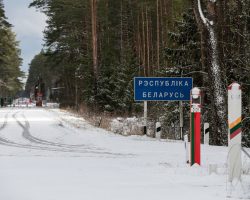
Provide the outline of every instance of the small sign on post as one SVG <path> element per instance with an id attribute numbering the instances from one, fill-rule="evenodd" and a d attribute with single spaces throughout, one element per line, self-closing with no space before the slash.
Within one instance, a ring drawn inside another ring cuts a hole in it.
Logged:
<path id="1" fill-rule="evenodd" d="M 196 163 L 200 165 L 200 123 L 201 105 L 201 93 L 199 88 L 196 87 L 191 90 L 191 125 L 190 130 L 191 128 L 191 135 L 190 133 L 191 139 L 190 138 L 191 149 L 191 158 L 190 162 L 191 166 Z"/>
<path id="2" fill-rule="evenodd" d="M 232 182 L 234 179 L 239 180 L 241 179 L 242 162 L 241 161 L 241 129 L 242 124 L 241 123 L 241 119 L 242 105 L 241 98 L 242 100 L 241 93 L 241 88 L 239 84 L 237 83 L 232 83 L 228 88 L 228 137 L 228 141 L 229 151 L 228 156 L 229 178 L 229 182 Z"/>

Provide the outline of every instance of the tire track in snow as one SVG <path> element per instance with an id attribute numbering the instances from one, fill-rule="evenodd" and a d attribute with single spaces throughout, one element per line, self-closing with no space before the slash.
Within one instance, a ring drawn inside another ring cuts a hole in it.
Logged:
<path id="1" fill-rule="evenodd" d="M 11 141 L 6 139 L 2 137 L 0 137 L 0 144 L 10 146 L 22 148 L 33 149 L 38 150 L 42 150 L 58 152 L 77 153 L 89 154 L 93 154 L 111 156 L 117 156 L 121 157 L 128 156 L 135 156 L 131 154 L 115 153 L 104 151 L 96 151 L 89 148 L 83 149 L 73 149 L 68 147 L 68 148 L 62 146 L 54 145 L 58 143 L 55 143 L 44 140 L 42 140 L 31 135 L 29 131 L 30 126 L 28 121 L 25 118 L 25 125 L 24 125 L 18 120 L 16 116 L 18 112 L 17 112 L 12 115 L 12 116 L 16 121 L 19 126 L 23 129 L 23 133 L 22 134 L 25 139 L 31 142 L 37 144 L 41 144 L 38 146 L 36 146 L 28 144 L 22 144 Z M 45 146 L 40 146 L 40 145 L 44 145 Z"/>
<path id="2" fill-rule="evenodd" d="M 42 150 L 47 150 L 45 149 L 44 148 L 30 145 L 22 144 L 11 141 L 2 136 L 0 136 L 0 144 L 7 146 L 17 147 L 22 148 L 37 149 Z M 7 125 L 8 121 L 8 117 L 9 113 L 7 113 L 4 118 L 4 121 L 1 127 L 0 126 L 0 131 L 2 131 Z M 15 115 L 20 111 L 18 111 L 13 114 L 14 115 Z"/>
<path id="3" fill-rule="evenodd" d="M 16 146 L 18 145 L 14 142 L 12 142 L 1 136 L 0 137 L 0 144 L 10 146 Z M 1 127 L 0 126 L 0 131 L 1 131 L 7 126 L 9 113 L 7 113 L 6 115 L 5 113 L 4 120 L 4 121 Z"/>
<path id="4" fill-rule="evenodd" d="M 25 115 L 22 114 L 22 118 L 24 119 L 24 124 L 22 124 L 22 122 L 17 119 L 16 114 L 18 113 L 14 114 L 13 113 L 13 117 L 19 125 L 20 126 L 23 128 L 23 134 L 22 134 L 25 139 L 30 141 L 31 142 L 39 144 L 54 146 L 58 147 L 73 148 L 78 148 L 80 147 L 81 149 L 98 150 L 105 150 L 103 149 L 95 148 L 91 147 L 88 145 L 80 144 L 82 145 L 71 145 L 60 143 L 58 143 L 46 140 L 39 138 L 36 137 L 31 134 L 29 130 L 30 128 L 30 124 L 25 116 Z"/>
<path id="5" fill-rule="evenodd" d="M 1 127 L 0 126 L 0 131 L 4 129 L 7 125 L 8 117 L 9 113 L 7 113 L 6 115 L 5 113 L 4 120 L 4 121 Z"/>

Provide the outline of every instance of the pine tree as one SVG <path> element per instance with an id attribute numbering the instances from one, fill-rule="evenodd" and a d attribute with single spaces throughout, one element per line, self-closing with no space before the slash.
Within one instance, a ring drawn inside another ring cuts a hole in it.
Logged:
<path id="1" fill-rule="evenodd" d="M 0 88 L 1 88 L 0 92 L 0 96 L 2 97 L 13 96 L 15 95 L 17 91 L 21 89 L 22 85 L 19 78 L 21 78 L 23 75 L 19 67 L 20 67 L 22 61 L 20 57 L 20 50 L 14 34 L 11 29 L 11 26 L 7 21 L 4 10 L 3 2 L 1 0 L 0 2 Z"/>

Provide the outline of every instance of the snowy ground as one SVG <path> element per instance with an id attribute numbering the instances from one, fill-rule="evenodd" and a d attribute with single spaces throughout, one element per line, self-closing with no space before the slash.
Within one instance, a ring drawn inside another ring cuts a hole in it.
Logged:
<path id="1" fill-rule="evenodd" d="M 126 137 L 114 134 L 91 126 L 84 120 L 63 111 L 29 108 L 8 108 L 0 110 L 0 200 L 141 200 L 156 200 L 195 199 L 199 200 L 250 199 L 250 175 L 243 175 L 242 183 L 234 184 L 235 189 L 230 188 L 230 184 L 227 183 L 227 170 L 226 166 L 227 154 L 227 148 L 223 147 L 202 146 L 202 167 L 191 167 L 185 164 L 185 152 L 183 143 L 152 139 L 138 136 Z M 218 164 L 218 174 L 209 174 L 208 169 L 209 164 Z"/>

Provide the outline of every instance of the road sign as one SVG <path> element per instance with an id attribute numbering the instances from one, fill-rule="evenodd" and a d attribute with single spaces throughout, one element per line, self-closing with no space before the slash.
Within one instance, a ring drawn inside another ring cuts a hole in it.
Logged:
<path id="1" fill-rule="evenodd" d="M 192 88 L 193 82 L 192 78 L 188 77 L 183 78 L 183 77 L 174 78 L 166 77 L 135 77 L 134 80 L 134 97 L 135 101 L 189 101 L 190 99 L 190 91 Z"/>

